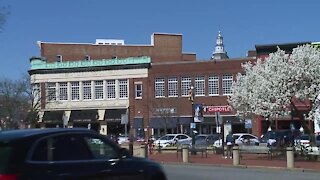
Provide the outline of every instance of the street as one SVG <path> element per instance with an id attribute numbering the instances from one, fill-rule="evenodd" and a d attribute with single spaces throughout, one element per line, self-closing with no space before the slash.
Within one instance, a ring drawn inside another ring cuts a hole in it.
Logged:
<path id="1" fill-rule="evenodd" d="M 316 172 L 288 171 L 290 170 L 272 169 L 248 168 L 219 167 L 210 166 L 192 165 L 181 165 L 163 164 L 166 173 L 169 180 L 205 180 L 209 179 L 220 180 L 249 180 L 253 179 L 262 180 L 288 180 L 286 179 L 295 180 L 318 180 L 320 173 Z"/>

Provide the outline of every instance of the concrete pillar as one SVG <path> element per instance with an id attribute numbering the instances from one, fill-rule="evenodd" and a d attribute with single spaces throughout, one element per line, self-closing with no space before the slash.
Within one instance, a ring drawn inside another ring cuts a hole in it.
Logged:
<path id="1" fill-rule="evenodd" d="M 293 147 L 287 147 L 286 150 L 287 164 L 287 168 L 291 169 L 294 168 L 294 154 Z"/>
<path id="2" fill-rule="evenodd" d="M 233 165 L 236 166 L 240 165 L 240 159 L 239 146 L 234 146 L 233 149 Z"/>
<path id="3" fill-rule="evenodd" d="M 183 163 L 188 163 L 189 161 L 189 149 L 187 147 L 183 147 L 182 150 Z"/>
<path id="4" fill-rule="evenodd" d="M 140 150 L 140 154 L 142 158 L 148 158 L 148 153 L 147 148 L 148 148 L 147 144 L 143 144 L 142 146 L 141 144 Z"/>

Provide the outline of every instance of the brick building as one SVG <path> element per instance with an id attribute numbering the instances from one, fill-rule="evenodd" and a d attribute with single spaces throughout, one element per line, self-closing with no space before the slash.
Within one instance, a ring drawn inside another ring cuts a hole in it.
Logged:
<path id="1" fill-rule="evenodd" d="M 151 45 L 126 45 L 123 40 L 98 40 L 94 44 L 38 42 L 42 56 L 30 58 L 31 68 L 29 72 L 33 86 L 41 94 L 38 98 L 42 103 L 40 117 L 42 126 L 47 127 L 65 126 L 74 127 L 88 127 L 96 130 L 103 134 L 112 134 L 125 133 L 125 116 L 130 120 L 127 127 L 136 137 L 141 136 L 147 137 L 152 134 L 159 135 L 163 133 L 178 132 L 189 133 L 190 125 L 194 118 L 198 122 L 196 126 L 199 133 L 214 133 L 217 129 L 217 124 L 224 122 L 226 128 L 238 132 L 246 131 L 243 120 L 236 117 L 234 112 L 228 105 L 227 96 L 231 94 L 231 85 L 237 74 L 243 72 L 241 64 L 250 61 L 255 61 L 255 56 L 235 59 L 229 59 L 223 46 L 223 41 L 220 31 L 212 58 L 202 61 L 196 60 L 196 53 L 184 53 L 182 46 L 182 34 L 176 34 L 154 33 L 151 38 Z M 189 100 L 189 91 L 191 86 L 195 87 L 194 96 L 194 105 Z M 199 107 L 204 108 L 203 116 L 196 113 Z"/>

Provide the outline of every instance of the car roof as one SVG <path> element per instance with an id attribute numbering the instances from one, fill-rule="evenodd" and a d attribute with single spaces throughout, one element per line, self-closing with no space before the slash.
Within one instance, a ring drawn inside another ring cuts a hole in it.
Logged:
<path id="1" fill-rule="evenodd" d="M 249 133 L 236 133 L 232 135 L 242 136 L 243 135 L 248 135 L 256 137 L 258 137 L 254 135 Z"/>
<path id="2" fill-rule="evenodd" d="M 195 136 L 207 136 L 205 137 L 211 136 L 215 136 L 212 134 L 199 134 Z"/>
<path id="3" fill-rule="evenodd" d="M 168 135 L 172 136 L 173 135 L 173 136 L 180 135 L 184 135 L 186 134 L 167 134 L 163 136 L 170 136 Z"/>
<path id="4" fill-rule="evenodd" d="M 255 136 L 253 134 L 245 133 L 235 133 L 232 135 L 252 135 Z"/>
<path id="5" fill-rule="evenodd" d="M 0 141 L 9 141 L 22 138 L 40 135 L 45 135 L 58 133 L 69 132 L 94 132 L 85 128 L 45 128 L 43 129 L 24 129 L 10 130 L 0 131 Z"/>

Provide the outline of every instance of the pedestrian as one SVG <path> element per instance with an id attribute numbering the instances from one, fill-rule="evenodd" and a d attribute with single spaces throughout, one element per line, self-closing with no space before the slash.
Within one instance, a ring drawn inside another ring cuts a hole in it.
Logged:
<path id="1" fill-rule="evenodd" d="M 149 154 L 152 154 L 153 152 L 153 144 L 154 146 L 153 142 L 154 144 L 153 138 L 151 135 L 150 138 L 148 140 L 148 146 Z"/>
<path id="2" fill-rule="evenodd" d="M 232 157 L 232 149 L 234 142 L 233 136 L 231 131 L 229 131 L 228 136 L 227 134 L 226 138 L 227 152 L 225 158 L 227 159 L 229 155 L 230 160 Z"/>

